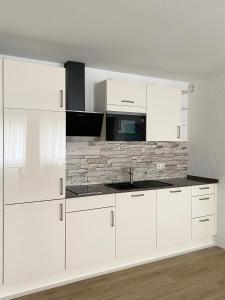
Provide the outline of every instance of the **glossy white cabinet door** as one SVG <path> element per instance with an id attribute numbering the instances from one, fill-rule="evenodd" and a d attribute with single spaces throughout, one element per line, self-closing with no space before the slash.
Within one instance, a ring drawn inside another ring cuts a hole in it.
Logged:
<path id="1" fill-rule="evenodd" d="M 116 220 L 117 224 L 116 237 L 116 259 L 124 261 L 131 261 L 140 260 L 150 256 L 152 251 L 156 248 L 156 191 L 140 191 L 136 192 L 116 194 Z"/>
<path id="2" fill-rule="evenodd" d="M 47 65 L 6 59 L 4 62 L 4 106 L 10 108 L 38 109 L 42 110 L 65 111 L 65 69 L 62 67 L 51 66 Z"/>
<path id="3" fill-rule="evenodd" d="M 29 281 L 33 279 L 40 278 L 52 274 L 56 274 L 64 271 L 65 267 L 65 217 L 64 200 L 57 200 L 53 201 L 48 201 L 5 206 L 4 247 L 4 279 L 5 283 L 13 283 Z"/>
<path id="4" fill-rule="evenodd" d="M 191 187 L 183 187 L 181 188 L 177 188 L 157 190 L 157 247 L 160 248 L 170 247 L 189 242 L 191 239 Z"/>
<path id="5" fill-rule="evenodd" d="M 66 215 L 66 266 L 67 270 L 73 270 L 77 273 L 92 272 L 108 267 L 114 262 L 115 258 L 115 207 L 110 207 L 108 208 L 94 209 L 90 210 L 68 213 Z"/>
<path id="6" fill-rule="evenodd" d="M 31 110 L 15 109 L 5 109 L 4 124 L 4 162 L 5 166 L 4 173 L 4 198 L 5 204 L 56 199 L 62 199 L 65 195 L 64 187 L 65 179 L 65 112 L 58 112 Z"/>
<path id="7" fill-rule="evenodd" d="M 3 104 L 2 91 L 3 93 L 2 84 L 2 61 L 0 58 L 0 286 L 3 280 Z"/>
<path id="8" fill-rule="evenodd" d="M 146 85 L 144 84 L 126 82 L 126 81 L 109 80 L 106 82 L 107 86 L 107 106 L 110 105 L 114 105 L 136 107 L 146 107 Z"/>
<path id="9" fill-rule="evenodd" d="M 158 86 L 148 85 L 147 88 L 147 141 L 175 141 L 180 140 L 180 126 L 181 104 L 181 90 L 176 88 Z"/>

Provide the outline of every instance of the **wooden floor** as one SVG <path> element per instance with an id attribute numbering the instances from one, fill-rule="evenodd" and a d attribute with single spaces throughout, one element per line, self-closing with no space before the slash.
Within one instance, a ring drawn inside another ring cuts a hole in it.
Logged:
<path id="1" fill-rule="evenodd" d="M 102 276 L 90 279 L 80 282 L 49 290 L 17 299 L 18 300 L 106 300 L 186 300 L 195 300 L 199 299 L 213 300 L 218 299 L 225 300 L 225 250 L 215 247 L 156 262 Z"/>

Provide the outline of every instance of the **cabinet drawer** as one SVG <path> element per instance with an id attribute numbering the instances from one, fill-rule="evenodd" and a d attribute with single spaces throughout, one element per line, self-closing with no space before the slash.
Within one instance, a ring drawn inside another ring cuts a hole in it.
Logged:
<path id="1" fill-rule="evenodd" d="M 84 210 L 99 208 L 115 206 L 115 194 L 111 194 L 109 195 L 99 195 L 83 197 L 74 198 L 66 199 L 66 212 L 68 212 Z"/>
<path id="2" fill-rule="evenodd" d="M 210 195 L 207 195 L 192 197 L 192 218 L 200 217 L 202 216 L 213 215 L 215 212 L 215 206 L 214 208 L 215 203 L 215 199 L 214 194 Z"/>
<path id="3" fill-rule="evenodd" d="M 198 240 L 212 237 L 215 233 L 215 219 L 214 215 L 210 216 L 193 219 L 192 222 L 192 240 Z"/>
<path id="4" fill-rule="evenodd" d="M 144 84 L 126 82 L 122 81 L 112 80 L 108 80 L 107 83 L 107 105 L 111 104 L 112 105 L 129 106 L 146 107 L 146 85 Z"/>
<path id="5" fill-rule="evenodd" d="M 192 196 L 205 195 L 209 194 L 213 194 L 214 192 L 214 184 L 209 184 L 211 185 L 206 185 L 192 186 Z"/>

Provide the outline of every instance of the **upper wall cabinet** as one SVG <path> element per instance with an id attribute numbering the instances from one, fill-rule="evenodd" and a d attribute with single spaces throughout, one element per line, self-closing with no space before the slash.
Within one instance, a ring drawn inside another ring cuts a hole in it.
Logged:
<path id="1" fill-rule="evenodd" d="M 147 90 L 147 141 L 179 141 L 181 133 L 180 121 L 181 111 L 181 90 L 177 88 L 166 87 L 160 86 L 156 86 L 148 85 Z"/>
<path id="2" fill-rule="evenodd" d="M 11 60 L 6 59 L 4 62 L 4 106 L 8 108 L 13 108 L 36 109 L 42 110 L 63 111 L 65 110 L 65 68 L 52 66 L 21 61 Z"/>
<path id="3" fill-rule="evenodd" d="M 65 194 L 64 188 L 65 172 L 65 112 L 58 112 L 20 109 L 5 109 L 4 118 L 4 198 L 5 204 L 17 203 L 47 200 L 64 198 Z"/>
<path id="4" fill-rule="evenodd" d="M 96 97 L 95 110 L 105 111 L 104 110 L 110 111 L 131 112 L 135 112 L 146 113 L 146 85 L 137 83 L 131 83 L 124 81 L 111 80 L 107 80 L 98 84 L 96 87 L 96 92 L 95 99 Z"/>

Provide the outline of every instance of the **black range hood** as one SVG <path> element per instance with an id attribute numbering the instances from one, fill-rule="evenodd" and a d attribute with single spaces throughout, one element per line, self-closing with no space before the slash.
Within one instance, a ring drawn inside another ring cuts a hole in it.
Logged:
<path id="1" fill-rule="evenodd" d="M 85 64 L 78 62 L 69 61 L 64 64 L 66 71 L 66 136 L 101 136 L 101 131 L 103 119 L 103 113 L 95 112 L 86 112 L 85 109 Z"/>

